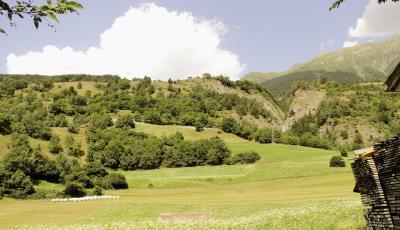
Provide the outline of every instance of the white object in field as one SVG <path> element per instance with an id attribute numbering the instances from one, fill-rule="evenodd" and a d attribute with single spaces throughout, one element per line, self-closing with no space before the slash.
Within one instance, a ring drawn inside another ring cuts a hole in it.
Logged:
<path id="1" fill-rule="evenodd" d="M 89 196 L 77 198 L 61 198 L 51 199 L 52 202 L 75 202 L 92 201 L 96 200 L 113 199 L 118 199 L 121 197 L 119 196 L 103 195 L 101 196 Z"/>

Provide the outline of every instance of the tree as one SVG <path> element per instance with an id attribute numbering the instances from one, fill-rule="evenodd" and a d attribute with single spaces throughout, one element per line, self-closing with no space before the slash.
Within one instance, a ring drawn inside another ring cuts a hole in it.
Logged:
<path id="1" fill-rule="evenodd" d="M 229 158 L 231 153 L 229 149 L 223 141 L 217 137 L 216 137 L 209 139 L 208 147 L 207 160 L 207 164 L 212 165 L 220 165 L 224 163 Z"/>
<path id="2" fill-rule="evenodd" d="M 54 154 L 58 154 L 59 153 L 63 150 L 60 142 L 60 138 L 56 135 L 53 134 L 50 140 L 49 151 Z"/>
<path id="3" fill-rule="evenodd" d="M 30 17 L 33 22 L 35 27 L 38 28 L 41 23 L 45 20 L 49 19 L 53 21 L 58 22 L 57 15 L 72 13 L 78 13 L 77 9 L 83 9 L 83 6 L 79 3 L 74 1 L 60 0 L 47 0 L 46 4 L 40 5 L 35 5 L 33 1 L 14 1 L 14 6 L 2 0 L 0 0 L 0 16 L 4 16 L 8 18 L 12 27 L 16 25 L 13 21 L 14 17 L 18 17 L 22 19 L 26 17 Z M 0 33 L 7 33 L 4 29 L 0 28 Z"/>
<path id="4" fill-rule="evenodd" d="M 91 127 L 98 129 L 105 129 L 108 127 L 112 126 L 113 124 L 112 117 L 108 114 L 104 114 L 104 113 L 102 114 L 97 114 L 93 115 L 91 119 L 90 118 L 90 123 Z"/>
<path id="5" fill-rule="evenodd" d="M 81 143 L 75 140 L 73 136 L 71 135 L 67 135 L 65 139 L 65 147 L 67 155 L 73 156 L 76 157 L 80 157 L 84 155 L 84 151 L 82 150 L 81 149 Z"/>
<path id="6" fill-rule="evenodd" d="M 12 132 L 11 127 L 11 120 L 7 115 L 3 114 L 0 113 L 0 134 L 5 135 L 10 134 Z"/>
<path id="7" fill-rule="evenodd" d="M 124 175 L 116 173 L 112 173 L 108 175 L 104 178 L 105 184 L 109 187 L 107 188 L 118 189 L 126 189 L 128 188 L 128 184 Z"/>
<path id="8" fill-rule="evenodd" d="M 345 0 L 337 0 L 331 4 L 329 10 L 332 10 L 339 7 Z M 389 0 L 377 0 L 377 1 L 379 4 L 384 3 L 388 2 L 386 1 L 391 1 Z M 394 2 L 398 2 L 400 0 L 391 0 Z"/>
<path id="9" fill-rule="evenodd" d="M 21 170 L 19 170 L 12 174 L 10 178 L 3 183 L 4 190 L 6 190 L 4 192 L 9 195 L 13 198 L 18 199 L 24 199 L 35 192 L 33 185 L 29 177 L 24 174 Z"/>
<path id="10" fill-rule="evenodd" d="M 129 114 L 125 114 L 127 115 L 123 115 L 118 118 L 115 125 L 116 128 L 135 128 L 134 118 L 133 115 Z"/>

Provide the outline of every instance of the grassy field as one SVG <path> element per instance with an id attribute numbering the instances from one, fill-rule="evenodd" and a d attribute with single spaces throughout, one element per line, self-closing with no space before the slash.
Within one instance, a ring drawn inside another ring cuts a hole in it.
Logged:
<path id="1" fill-rule="evenodd" d="M 195 132 L 194 128 L 173 126 L 158 126 L 138 123 L 136 130 L 154 134 L 159 136 L 172 134 L 178 131 L 183 133 L 186 139 L 198 139 L 218 136 L 225 140 L 234 154 L 244 151 L 254 150 L 260 154 L 262 159 L 254 165 L 245 165 L 165 169 L 123 172 L 126 176 L 131 189 L 116 191 L 106 191 L 106 194 L 120 195 L 121 199 L 72 203 L 53 203 L 48 200 L 34 200 L 18 201 L 7 199 L 0 201 L 0 228 L 41 229 L 361 229 L 365 228 L 361 203 L 358 195 L 353 193 L 354 180 L 349 167 L 338 169 L 328 167 L 330 157 L 338 152 L 294 146 L 278 145 L 263 145 L 241 139 L 233 135 L 221 133 L 216 129 L 207 129 L 201 133 Z M 157 221 L 159 213 L 204 212 L 213 213 L 213 221 L 173 223 Z M 42 182 L 36 189 L 43 191 L 60 191 L 62 186 Z M 55 132 L 61 136 L 65 135 L 65 129 L 56 129 Z M 83 133 L 78 135 L 83 139 Z"/>

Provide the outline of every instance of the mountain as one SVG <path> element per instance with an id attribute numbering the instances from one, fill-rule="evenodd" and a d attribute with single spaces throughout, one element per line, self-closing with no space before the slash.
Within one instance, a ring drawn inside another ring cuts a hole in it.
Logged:
<path id="1" fill-rule="evenodd" d="M 250 73 L 244 76 L 243 78 L 260 84 L 268 90 L 274 95 L 282 95 L 288 91 L 293 82 L 298 81 L 312 81 L 322 77 L 326 77 L 333 80 L 340 82 L 350 83 L 368 81 L 383 81 L 393 70 L 400 61 L 400 35 L 392 38 L 393 39 L 383 41 L 366 43 L 352 47 L 342 49 L 337 51 L 320 54 L 307 63 L 295 65 L 290 69 L 286 71 L 278 73 Z"/>
<path id="2" fill-rule="evenodd" d="M 278 75 L 279 77 L 281 73 L 273 72 L 264 73 L 262 72 L 251 72 L 246 75 L 245 75 L 244 79 L 254 82 L 259 84 L 267 80 L 271 80 L 277 77 Z"/>

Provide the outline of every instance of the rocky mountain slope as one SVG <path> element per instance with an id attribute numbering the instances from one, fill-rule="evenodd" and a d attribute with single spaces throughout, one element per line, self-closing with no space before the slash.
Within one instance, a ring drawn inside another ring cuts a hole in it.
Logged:
<path id="1" fill-rule="evenodd" d="M 384 81 L 400 61 L 400 36 L 396 36 L 391 39 L 384 41 L 366 43 L 352 47 L 339 50 L 333 52 L 323 53 L 306 63 L 293 66 L 291 69 L 280 73 L 250 73 L 243 77 L 243 78 L 260 84 L 267 89 L 274 95 L 281 95 L 287 92 L 293 82 L 300 81 L 312 81 L 324 77 L 334 80 L 338 82 L 350 83 L 368 81 Z"/>

